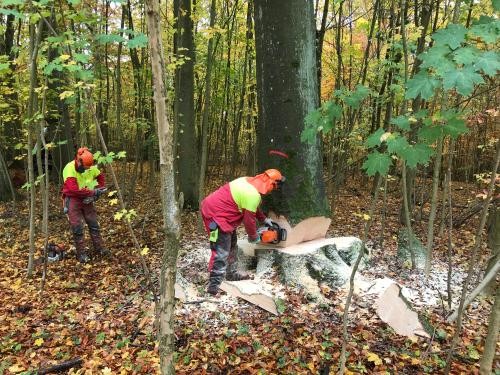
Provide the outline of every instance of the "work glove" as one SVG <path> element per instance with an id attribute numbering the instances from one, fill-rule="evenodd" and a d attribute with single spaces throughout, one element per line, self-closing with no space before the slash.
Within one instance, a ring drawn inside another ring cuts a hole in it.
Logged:
<path id="1" fill-rule="evenodd" d="M 98 199 L 107 189 L 105 188 L 98 188 L 94 190 L 94 196 Z"/>
<path id="2" fill-rule="evenodd" d="M 254 244 L 258 243 L 259 241 L 260 243 L 260 235 L 256 235 L 258 236 L 254 239 L 252 240 L 249 236 L 248 238 L 248 242 Z"/>
<path id="3" fill-rule="evenodd" d="M 85 204 L 89 204 L 93 202 L 97 199 L 95 195 L 92 195 L 94 196 L 87 197 L 83 199 L 83 203 Z"/>
<path id="4" fill-rule="evenodd" d="M 272 227 L 274 223 L 274 221 L 269 218 L 267 218 L 264 220 L 264 224 L 268 226 L 268 227 Z"/>

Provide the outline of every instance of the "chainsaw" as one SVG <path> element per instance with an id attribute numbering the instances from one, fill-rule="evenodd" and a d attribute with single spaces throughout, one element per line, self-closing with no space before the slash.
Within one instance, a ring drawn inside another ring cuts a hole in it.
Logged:
<path id="1" fill-rule="evenodd" d="M 276 223 L 273 221 L 271 225 L 266 224 L 258 229 L 258 232 L 260 236 L 262 244 L 263 243 L 276 244 L 282 241 L 286 241 L 287 237 L 287 233 L 286 229 L 282 228 Z"/>

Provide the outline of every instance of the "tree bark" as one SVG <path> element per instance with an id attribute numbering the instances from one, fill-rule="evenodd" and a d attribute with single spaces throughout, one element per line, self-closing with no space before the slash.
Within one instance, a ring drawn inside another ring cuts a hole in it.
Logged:
<path id="1" fill-rule="evenodd" d="M 181 66 L 178 67 L 175 76 L 175 121 L 177 136 L 177 143 L 176 148 L 179 191 L 183 193 L 185 204 L 192 209 L 198 208 L 198 174 L 199 170 L 198 163 L 198 151 L 196 144 L 195 112 L 194 103 L 194 78 L 195 48 L 193 34 L 193 22 L 191 16 L 191 0 L 179 0 L 173 3 L 178 7 L 173 11 L 176 13 L 177 23 L 175 38 L 176 40 L 176 48 L 174 52 L 177 57 L 184 60 Z"/>
<path id="2" fill-rule="evenodd" d="M 160 156 L 161 192 L 165 236 L 161 270 L 160 289 L 159 322 L 160 326 L 159 339 L 160 368 L 162 374 L 175 374 L 174 354 L 175 350 L 174 314 L 175 302 L 174 288 L 176 277 L 176 264 L 179 247 L 180 227 L 179 211 L 175 189 L 174 153 L 173 142 L 174 135 L 172 127 L 168 122 L 165 80 L 166 71 L 162 43 L 159 2 L 152 0 L 146 0 L 147 23 L 149 32 L 149 43 L 152 72 L 154 100 Z"/>
<path id="3" fill-rule="evenodd" d="M 29 94 L 27 115 L 28 131 L 27 152 L 29 183 L 30 198 L 29 221 L 29 253 L 27 271 L 27 276 L 32 278 L 34 265 L 35 239 L 35 184 L 33 158 L 32 156 L 33 144 L 32 138 L 33 130 L 33 119 L 37 111 L 37 98 L 35 90 L 37 86 L 37 59 L 43 28 L 43 20 L 40 20 L 37 27 L 35 24 L 30 25 L 30 89 Z"/>
<path id="4" fill-rule="evenodd" d="M 464 310 L 465 298 L 466 292 L 474 273 L 474 268 L 477 263 L 480 245 L 481 246 L 483 230 L 485 226 L 487 217 L 488 207 L 492 199 L 500 158 L 500 141 L 497 141 L 496 148 L 496 153 L 489 186 L 488 187 L 488 192 L 486 197 L 481 215 L 480 222 L 475 235 L 475 244 L 470 258 L 467 276 L 463 283 L 459 307 L 458 308 L 456 327 L 447 358 L 447 363 L 444 371 L 446 375 L 449 374 L 455 347 L 461 334 L 462 324 L 462 319 Z"/>
<path id="5" fill-rule="evenodd" d="M 9 173 L 5 160 L 3 156 L 3 151 L 0 146 L 0 201 L 7 201 L 12 200 L 15 206 L 16 196 Z"/>
<path id="6" fill-rule="evenodd" d="M 205 179 L 207 168 L 208 140 L 208 132 L 211 98 L 212 89 L 211 86 L 212 67 L 214 58 L 213 53 L 213 48 L 214 38 L 212 37 L 208 41 L 206 66 L 205 85 L 205 96 L 204 100 L 202 121 L 201 128 L 201 142 L 202 146 L 201 150 L 200 167 L 198 186 L 199 191 L 198 194 L 199 204 L 204 197 L 204 191 Z M 211 0 L 209 28 L 213 28 L 215 24 L 216 10 L 216 0 Z"/>
<path id="7" fill-rule="evenodd" d="M 255 20 L 258 109 L 259 115 L 257 131 L 258 169 L 279 168 L 288 180 L 280 192 L 266 198 L 264 206 L 288 217 L 289 221 L 294 224 L 305 218 L 313 216 L 330 215 L 323 182 L 322 159 L 319 136 L 310 144 L 301 142 L 300 136 L 304 126 L 304 119 L 307 114 L 318 107 L 316 58 L 315 51 L 315 35 L 313 1 L 292 0 L 284 7 L 282 3 L 270 0 L 255 0 Z M 268 152 L 274 148 L 288 154 L 289 158 L 277 160 L 271 158 Z"/>
<path id="8" fill-rule="evenodd" d="M 496 352 L 498 333 L 500 329 L 500 286 L 497 285 L 497 290 L 494 304 L 491 311 L 489 320 L 488 329 L 488 333 L 485 342 L 483 355 L 480 361 L 480 375 L 488 375 L 493 373 L 492 368 L 494 357 L 495 359 Z"/>
<path id="9" fill-rule="evenodd" d="M 431 209 L 428 223 L 427 246 L 427 251 L 425 265 L 425 272 L 427 278 L 430 273 L 432 259 L 432 255 L 434 234 L 434 223 L 436 215 L 437 205 L 438 192 L 441 164 L 442 152 L 443 138 L 439 137 L 437 145 L 436 156 L 434 164 L 433 179 L 432 191 L 431 204 Z"/>

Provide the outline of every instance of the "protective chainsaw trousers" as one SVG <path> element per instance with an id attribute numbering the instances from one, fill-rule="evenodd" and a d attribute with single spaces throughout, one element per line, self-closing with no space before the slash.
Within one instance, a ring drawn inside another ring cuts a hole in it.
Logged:
<path id="1" fill-rule="evenodd" d="M 218 288 L 224 279 L 227 273 L 229 280 L 232 275 L 237 273 L 237 236 L 235 231 L 231 232 L 224 232 L 217 228 L 216 229 L 218 232 L 216 236 L 211 234 L 210 239 L 211 257 L 209 263 L 208 269 L 210 273 L 208 289 Z"/>
<path id="2" fill-rule="evenodd" d="M 82 200 L 78 198 L 72 198 L 66 197 L 65 205 L 68 207 L 68 218 L 72 232 L 77 255 L 78 256 L 85 253 L 84 236 L 84 221 L 88 226 L 94 249 L 97 252 L 101 252 L 103 248 L 103 241 L 100 232 L 100 228 L 97 219 L 97 214 L 93 203 L 84 204 Z"/>

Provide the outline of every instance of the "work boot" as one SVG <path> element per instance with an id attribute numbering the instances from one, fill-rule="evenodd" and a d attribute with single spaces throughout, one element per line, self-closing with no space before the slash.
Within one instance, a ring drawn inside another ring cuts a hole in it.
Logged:
<path id="1" fill-rule="evenodd" d="M 218 287 L 213 285 L 209 285 L 207 289 L 207 293 L 213 296 L 217 296 L 218 292 L 219 292 L 219 288 Z"/>
<path id="2" fill-rule="evenodd" d="M 235 271 L 233 272 L 227 273 L 226 278 L 226 280 L 231 281 L 235 281 L 248 280 L 253 279 L 253 275 L 250 274 L 242 271 Z"/>

